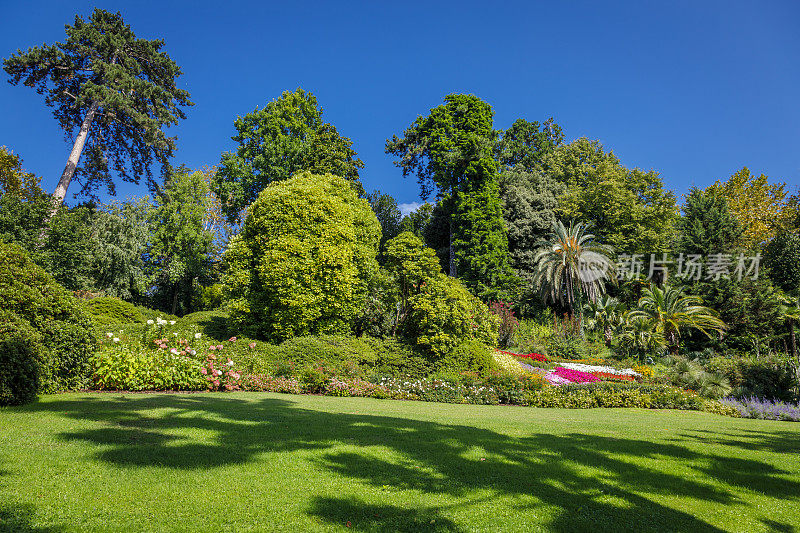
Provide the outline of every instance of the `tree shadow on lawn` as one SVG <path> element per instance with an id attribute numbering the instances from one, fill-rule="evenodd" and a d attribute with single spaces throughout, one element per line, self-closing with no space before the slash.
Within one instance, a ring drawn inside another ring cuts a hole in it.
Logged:
<path id="1" fill-rule="evenodd" d="M 0 505 L 0 532 L 17 533 L 55 533 L 63 530 L 62 528 L 42 527 L 35 527 L 33 524 L 34 508 L 29 505 L 15 504 L 5 502 Z"/>
<path id="2" fill-rule="evenodd" d="M 24 409 L 62 412 L 71 417 L 104 423 L 104 427 L 62 433 L 59 437 L 103 446 L 96 457 L 112 465 L 193 469 L 256 462 L 258 453 L 319 450 L 312 462 L 344 478 L 377 487 L 449 496 L 458 505 L 467 505 L 477 491 L 516 506 L 523 515 L 527 510 L 554 517 L 547 527 L 555 531 L 594 530 L 692 530 L 696 532 L 719 530 L 691 514 L 658 503 L 662 497 L 680 497 L 720 505 L 750 505 L 722 485 L 759 491 L 774 497 L 798 499 L 800 484 L 777 476 L 788 473 L 762 462 L 694 450 L 677 444 L 582 434 L 534 434 L 517 438 L 480 428 L 377 415 L 336 413 L 299 408 L 294 402 L 281 399 L 242 400 L 231 396 L 128 395 L 119 397 L 103 396 L 38 403 Z M 459 531 L 459 526 L 446 516 L 449 507 L 405 507 L 381 505 L 353 498 L 315 498 L 310 502 L 309 515 L 362 531 Z M 185 430 L 213 431 L 214 438 L 202 442 L 192 441 Z M 358 445 L 360 452 L 342 451 L 337 445 Z M 401 460 L 387 458 L 386 448 L 401 456 Z M 676 466 L 664 472 L 664 460 Z"/>

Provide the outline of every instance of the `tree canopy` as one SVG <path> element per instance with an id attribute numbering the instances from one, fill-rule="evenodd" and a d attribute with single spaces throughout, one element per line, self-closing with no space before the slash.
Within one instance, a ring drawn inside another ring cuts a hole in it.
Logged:
<path id="1" fill-rule="evenodd" d="M 639 169 L 629 169 L 623 166 L 613 152 L 606 152 L 599 142 L 581 138 L 555 150 L 545 158 L 545 172 L 566 186 L 566 191 L 560 200 L 560 215 L 566 219 L 591 223 L 598 239 L 614 248 L 617 253 L 653 253 L 667 250 L 673 242 L 678 211 L 674 194 L 664 188 L 662 180 L 655 171 L 645 172 Z"/>
<path id="2" fill-rule="evenodd" d="M 213 189 L 219 196 L 228 219 L 232 222 L 239 220 L 241 211 L 255 200 L 259 193 L 270 183 L 287 179 L 299 171 L 306 171 L 317 174 L 329 173 L 349 180 L 359 192 L 363 192 L 359 179 L 359 170 L 365 166 L 352 148 L 352 142 L 349 138 L 341 136 L 333 125 L 322 121 L 323 109 L 318 105 L 317 98 L 311 93 L 299 88 L 293 92 L 285 91 L 279 98 L 268 103 L 265 107 L 238 118 L 233 123 L 238 133 L 232 138 L 238 145 L 236 152 L 223 152 L 219 169 L 215 176 Z"/>

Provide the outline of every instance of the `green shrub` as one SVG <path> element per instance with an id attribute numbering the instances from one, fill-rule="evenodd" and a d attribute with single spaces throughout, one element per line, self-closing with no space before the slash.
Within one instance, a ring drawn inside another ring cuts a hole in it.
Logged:
<path id="1" fill-rule="evenodd" d="M 93 386 L 102 390 L 123 390 L 130 391 L 153 390 L 206 390 L 208 385 L 200 370 L 202 362 L 195 358 L 173 354 L 164 350 L 152 350 L 129 344 L 102 348 L 92 360 L 92 378 Z"/>
<path id="2" fill-rule="evenodd" d="M 458 346 L 449 354 L 437 362 L 437 369 L 458 372 L 473 372 L 483 376 L 487 375 L 493 371 L 499 370 L 499 367 L 493 358 L 491 349 L 481 342 L 474 340 L 470 340 Z"/>
<path id="3" fill-rule="evenodd" d="M 379 270 L 376 259 L 381 232 L 378 220 L 366 200 L 361 199 L 346 180 L 329 174 L 323 175 L 300 173 L 289 179 L 268 185 L 248 209 L 241 233 L 233 238 L 225 255 L 226 271 L 224 279 L 225 300 L 232 320 L 243 328 L 241 332 L 278 342 L 297 336 L 324 334 L 349 334 L 365 301 L 370 280 Z"/>
<path id="4" fill-rule="evenodd" d="M 90 373 L 90 358 L 98 346 L 94 324 L 79 301 L 68 291 L 59 285 L 42 269 L 32 262 L 26 253 L 19 246 L 0 243 L 0 299 L 5 309 L 29 324 L 41 338 L 42 352 L 39 383 L 41 392 L 52 392 L 86 387 Z"/>
<path id="5" fill-rule="evenodd" d="M 117 298 L 107 297 L 98 297 L 89 300 L 85 303 L 85 307 L 97 325 L 102 327 L 110 325 L 136 323 L 143 323 L 145 319 L 141 312 L 132 304 Z"/>
<path id="6" fill-rule="evenodd" d="M 20 405 L 35 399 L 39 388 L 39 373 L 42 366 L 42 354 L 41 337 L 25 320 L 6 310 L 0 310 L 0 405 Z"/>
<path id="7" fill-rule="evenodd" d="M 702 400 L 695 394 L 672 386 L 654 385 L 643 385 L 632 383 L 599 382 L 586 384 L 563 385 L 556 387 L 545 387 L 527 394 L 526 404 L 536 407 L 561 408 L 580 408 L 613 407 L 699 410 L 702 406 Z"/>
<path id="8" fill-rule="evenodd" d="M 708 362 L 707 367 L 710 371 L 717 372 L 726 376 L 734 389 L 732 394 L 739 398 L 753 396 L 764 399 L 787 401 L 793 401 L 795 397 L 794 391 L 795 381 L 795 376 L 792 368 L 788 361 L 774 356 L 765 356 L 760 358 L 734 357 L 714 357 Z"/>
<path id="9" fill-rule="evenodd" d="M 496 342 L 497 328 L 496 319 L 484 304 L 474 296 L 456 279 L 441 275 L 428 281 L 420 293 L 409 297 L 408 302 L 409 307 L 408 320 L 404 323 L 402 331 L 403 335 L 437 360 L 445 357 L 460 345 L 467 341 L 474 340 L 491 346 Z"/>
<path id="10" fill-rule="evenodd" d="M 555 358 L 570 359 L 586 359 L 589 355 L 589 349 L 586 341 L 580 337 L 576 337 L 554 334 L 547 339 L 546 344 L 546 354 L 551 357 Z"/>

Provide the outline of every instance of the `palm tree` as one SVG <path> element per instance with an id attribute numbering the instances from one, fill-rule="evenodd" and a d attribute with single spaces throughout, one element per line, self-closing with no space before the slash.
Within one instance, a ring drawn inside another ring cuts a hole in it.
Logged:
<path id="1" fill-rule="evenodd" d="M 630 311 L 624 314 L 623 319 L 622 333 L 620 337 L 620 345 L 627 350 L 628 354 L 637 353 L 643 361 L 645 357 L 648 354 L 661 353 L 666 345 L 663 336 L 655 332 L 651 322 L 645 318 L 632 316 L 632 312 Z"/>
<path id="2" fill-rule="evenodd" d="M 538 284 L 545 302 L 549 299 L 567 307 L 573 316 L 582 309 L 583 295 L 593 302 L 605 291 L 605 280 L 613 269 L 613 263 L 609 257 L 612 252 L 610 247 L 595 242 L 593 234 L 587 232 L 587 224 L 571 222 L 567 228 L 561 221 L 555 221 L 549 238 L 539 243 L 540 247 L 534 259 L 537 269 L 534 275 L 534 283 Z"/>
<path id="3" fill-rule="evenodd" d="M 618 331 L 622 323 L 624 310 L 622 304 L 615 298 L 607 296 L 603 296 L 593 302 L 589 302 L 585 307 L 587 318 L 587 327 L 591 330 L 602 332 L 606 346 L 610 347 L 612 343 L 614 333 Z"/>
<path id="4" fill-rule="evenodd" d="M 715 311 L 702 305 L 702 299 L 697 296 L 683 294 L 681 290 L 669 286 L 662 289 L 654 286 L 643 290 L 643 294 L 638 303 L 638 307 L 629 312 L 629 318 L 633 320 L 642 319 L 648 321 L 656 333 L 662 336 L 671 353 L 677 353 L 681 329 L 688 328 L 696 329 L 711 337 L 711 331 L 722 333 L 727 329 L 726 324 L 720 319 Z"/>

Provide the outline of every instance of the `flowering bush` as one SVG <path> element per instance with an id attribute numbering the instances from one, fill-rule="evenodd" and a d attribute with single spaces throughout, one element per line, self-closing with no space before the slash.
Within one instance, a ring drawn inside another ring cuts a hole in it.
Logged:
<path id="1" fill-rule="evenodd" d="M 240 382 L 240 387 L 244 390 L 250 391 L 273 392 L 295 394 L 301 394 L 303 390 L 302 384 L 298 379 L 280 376 L 258 375 L 244 375 Z"/>
<path id="2" fill-rule="evenodd" d="M 800 405 L 788 403 L 780 401 L 773 401 L 761 399 L 754 397 L 748 397 L 739 399 L 731 398 L 727 398 L 720 400 L 722 404 L 736 409 L 743 418 L 754 418 L 770 420 L 793 421 L 800 422 Z"/>
<path id="3" fill-rule="evenodd" d="M 205 378 L 207 382 L 209 391 L 227 391 L 240 390 L 240 386 L 241 374 L 234 369 L 234 362 L 228 358 L 217 357 L 213 352 L 212 348 L 215 349 L 219 347 L 213 346 L 209 348 L 209 353 L 206 357 L 205 364 L 200 368 L 200 372 Z M 220 344 L 219 349 L 222 349 Z"/>

